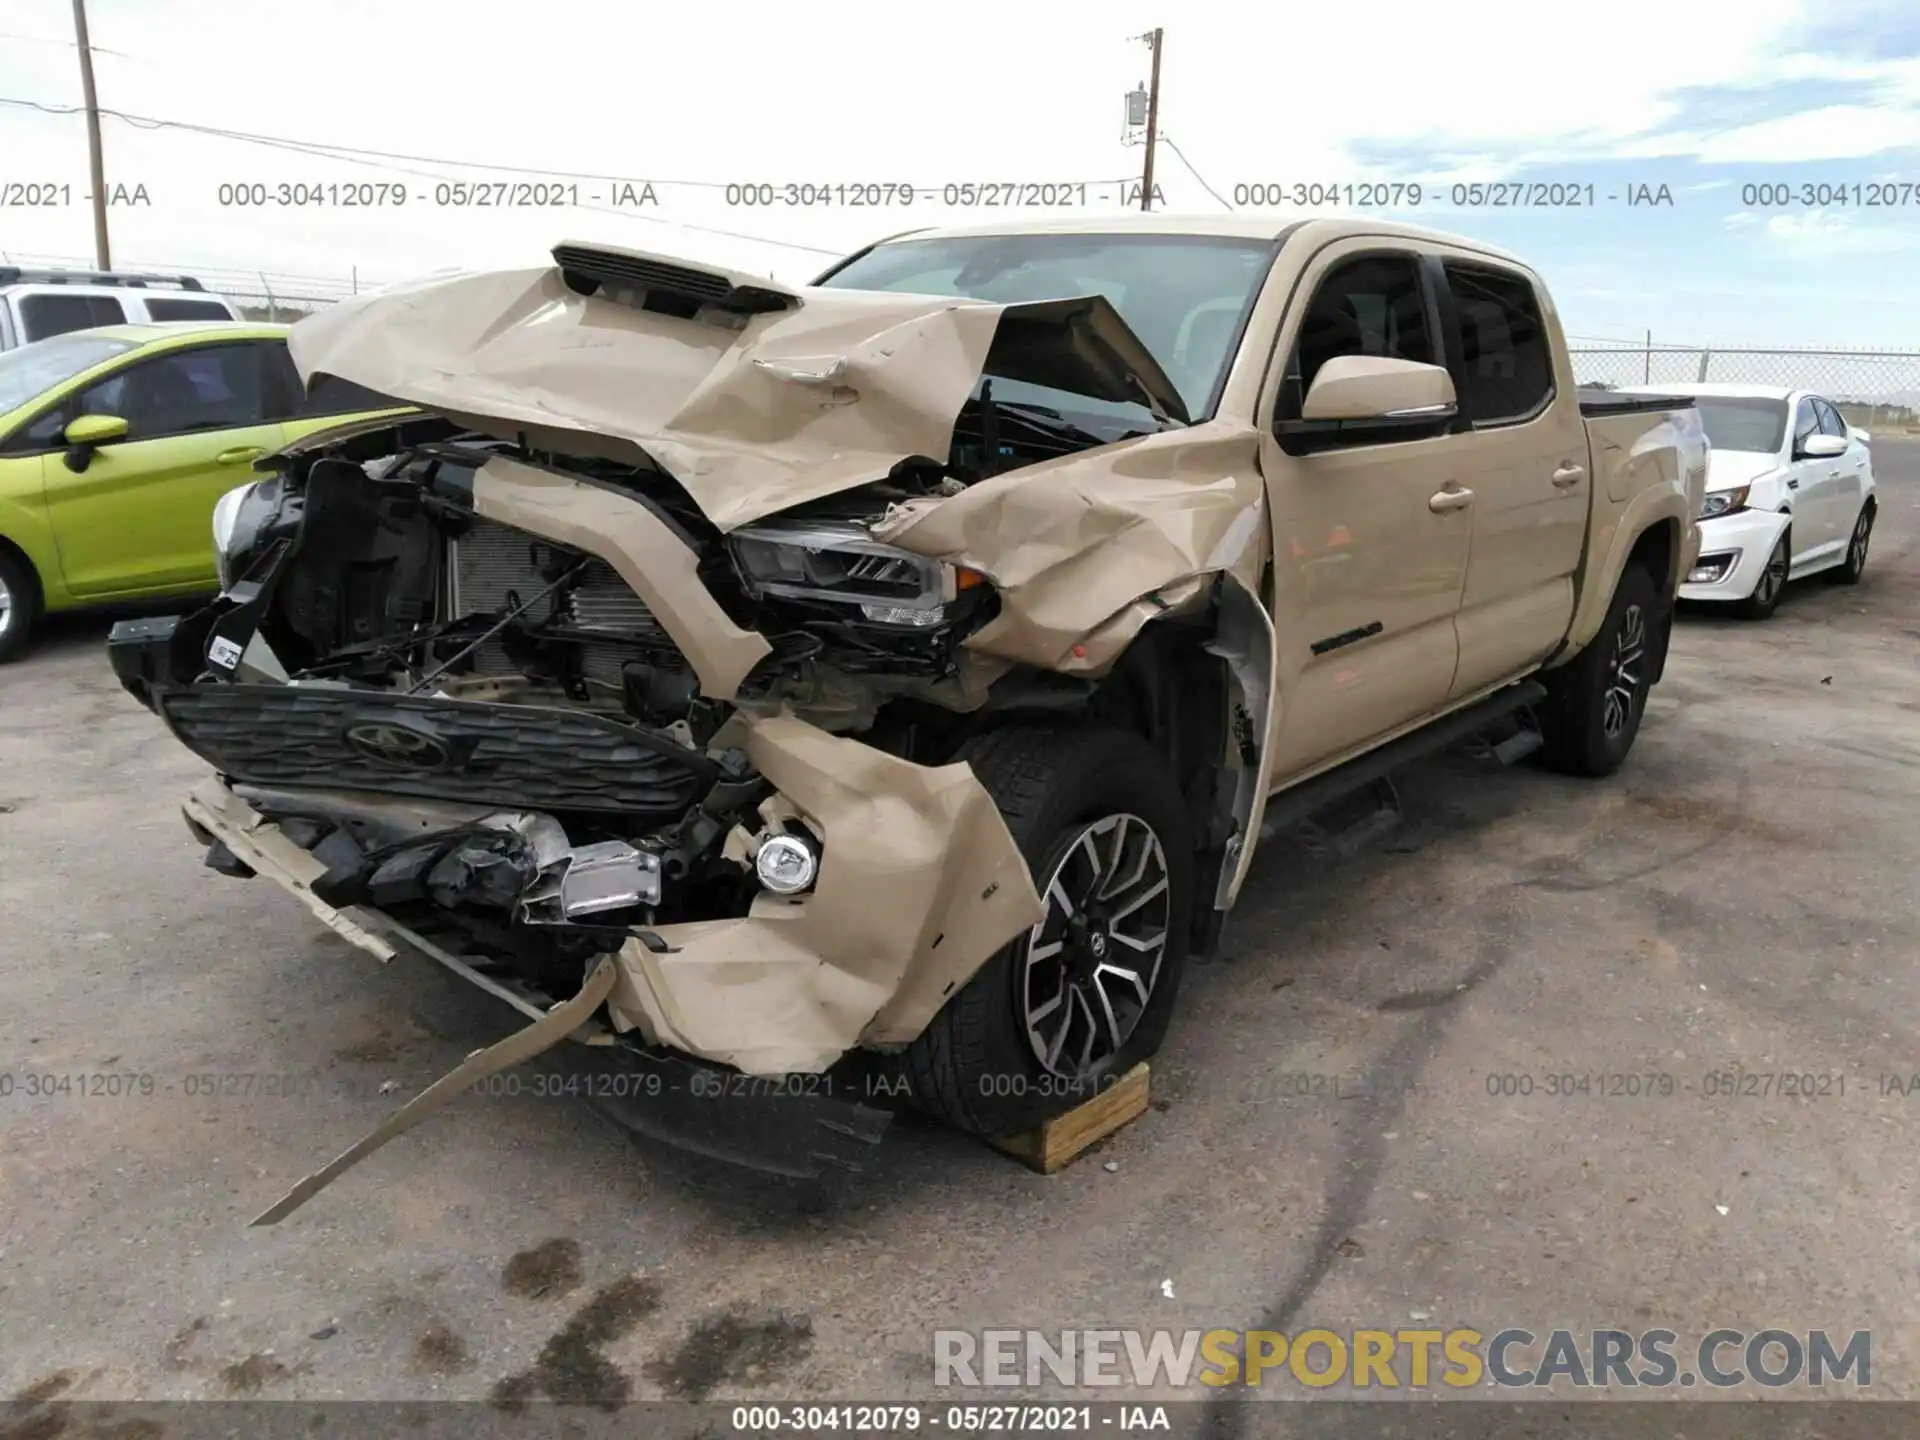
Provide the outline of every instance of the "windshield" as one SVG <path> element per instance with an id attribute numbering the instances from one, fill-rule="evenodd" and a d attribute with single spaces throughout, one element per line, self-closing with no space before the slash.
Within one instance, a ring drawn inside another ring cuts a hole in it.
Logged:
<path id="1" fill-rule="evenodd" d="M 967 298 L 996 303 L 1014 303 L 1102 295 L 1110 302 L 1174 382 L 1190 417 L 1209 419 L 1238 340 L 1243 318 L 1273 256 L 1270 240 L 1165 234 L 1057 234 L 969 236 L 885 242 L 820 282 L 826 288 L 847 288 Z M 1098 418 L 1139 425 L 1145 405 L 1099 400 L 1046 387 L 995 378 L 995 400 L 1045 406 L 1084 422 Z"/>
<path id="2" fill-rule="evenodd" d="M 49 389 L 105 361 L 137 347 L 131 341 L 81 333 L 69 333 L 43 339 L 0 354 L 0 415 L 27 404 Z"/>
<path id="3" fill-rule="evenodd" d="M 1712 449 L 1764 453 L 1776 453 L 1783 443 L 1788 417 L 1788 408 L 1784 400 L 1755 397 L 1697 397 L 1696 406 Z"/>

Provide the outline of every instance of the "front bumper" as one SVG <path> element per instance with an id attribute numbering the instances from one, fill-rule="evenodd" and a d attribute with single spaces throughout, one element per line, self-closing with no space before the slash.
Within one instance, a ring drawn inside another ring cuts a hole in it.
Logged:
<path id="1" fill-rule="evenodd" d="M 673 948 L 659 955 L 635 939 L 594 966 L 580 995 L 560 1003 L 480 969 L 377 909 L 332 906 L 313 891 L 329 867 L 220 778 L 208 778 L 187 797 L 182 813 L 193 836 L 286 890 L 335 933 L 384 962 L 410 947 L 534 1022 L 468 1061 L 391 1116 L 375 1133 L 299 1185 L 255 1223 L 276 1223 L 345 1169 L 479 1081 L 570 1039 L 576 1043 L 569 1065 L 586 1080 L 582 1093 L 627 1126 L 673 1145 L 774 1173 L 811 1178 L 855 1169 L 885 1128 L 887 1114 L 857 1070 L 834 1066 L 852 1047 L 907 1041 L 987 956 L 1034 920 L 1039 904 L 1025 865 L 990 798 L 966 766 L 918 767 L 783 717 L 748 743 L 771 780 L 824 824 L 826 855 L 815 892 L 736 919 L 663 926 L 651 932 Z M 865 776 L 845 774 L 844 745 L 866 752 Z M 892 767 L 915 773 L 919 794 Z M 875 870 L 876 852 L 890 851 L 887 865 Z M 842 881 L 827 887 L 836 860 Z"/>
<path id="2" fill-rule="evenodd" d="M 1698 521 L 1700 541 L 1698 554 L 1677 591 L 1681 600 L 1724 603 L 1741 601 L 1752 595 L 1768 560 L 1790 517 L 1776 512 L 1754 510 Z M 1687 578 L 1705 567 L 1718 571 L 1714 578 L 1697 581 Z"/>

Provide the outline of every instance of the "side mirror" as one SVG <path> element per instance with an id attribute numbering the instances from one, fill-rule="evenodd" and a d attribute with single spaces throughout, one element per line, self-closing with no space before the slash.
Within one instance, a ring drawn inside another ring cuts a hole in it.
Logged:
<path id="1" fill-rule="evenodd" d="M 76 473 L 84 472 L 90 465 L 94 449 L 101 445 L 124 437 L 128 430 L 128 422 L 122 417 L 95 414 L 80 416 L 68 424 L 63 432 L 63 437 L 69 447 L 65 459 L 68 468 Z"/>
<path id="2" fill-rule="evenodd" d="M 1322 364 L 1302 404 L 1301 420 L 1311 422 L 1405 422 L 1421 426 L 1451 420 L 1456 412 L 1456 396 L 1450 373 L 1440 366 L 1394 358 L 1369 356 L 1338 356 Z"/>
<path id="3" fill-rule="evenodd" d="M 1822 433 L 1817 433 L 1808 437 L 1799 450 L 1799 456 L 1806 458 L 1832 458 L 1845 454 L 1849 441 L 1843 437 Z"/>
<path id="4" fill-rule="evenodd" d="M 69 445 L 94 447 L 124 437 L 128 431 L 128 422 L 123 417 L 93 414 L 78 417 L 65 428 L 63 437 Z"/>

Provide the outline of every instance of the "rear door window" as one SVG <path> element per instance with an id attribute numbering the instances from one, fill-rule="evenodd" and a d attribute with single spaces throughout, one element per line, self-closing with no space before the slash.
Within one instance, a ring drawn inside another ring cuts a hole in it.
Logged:
<path id="1" fill-rule="evenodd" d="M 18 311 L 28 341 L 95 327 L 125 323 L 127 317 L 118 297 L 77 294 L 34 293 L 17 300 Z"/>
<path id="2" fill-rule="evenodd" d="M 1463 414 L 1479 428 L 1525 421 L 1541 413 L 1554 394 L 1552 359 L 1538 298 L 1531 282 L 1523 275 L 1502 269 L 1448 261 L 1444 268 L 1457 312 L 1460 338 L 1459 399 Z"/>
<path id="3" fill-rule="evenodd" d="M 334 376 L 321 375 L 310 390 L 304 387 L 283 340 L 266 343 L 279 418 L 307 418 L 340 415 L 394 408 L 405 404 Z"/>
<path id="4" fill-rule="evenodd" d="M 166 297 L 145 298 L 145 305 L 149 318 L 156 322 L 187 321 L 221 321 L 233 318 L 226 306 L 213 300 Z"/>

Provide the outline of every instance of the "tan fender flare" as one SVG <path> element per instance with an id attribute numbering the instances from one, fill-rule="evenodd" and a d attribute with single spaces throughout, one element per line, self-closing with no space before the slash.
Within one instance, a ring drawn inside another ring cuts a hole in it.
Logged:
<path id="1" fill-rule="evenodd" d="M 1684 496 L 1663 488 L 1644 491 L 1629 502 L 1611 523 L 1596 526 L 1590 538 L 1589 563 L 1561 661 L 1571 658 L 1586 646 L 1599 631 L 1634 548 L 1649 530 L 1669 520 L 1677 526 L 1678 542 L 1673 546 L 1668 575 L 1661 578 L 1665 595 L 1674 594 L 1698 544 L 1697 530 Z M 1596 565 L 1592 557 L 1601 557 Z"/>

